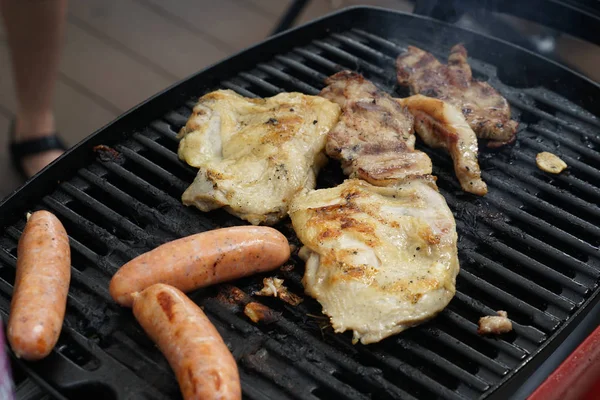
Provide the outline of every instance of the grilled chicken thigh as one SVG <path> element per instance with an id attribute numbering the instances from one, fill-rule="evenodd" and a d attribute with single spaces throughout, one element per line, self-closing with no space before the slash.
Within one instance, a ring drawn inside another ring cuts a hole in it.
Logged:
<path id="1" fill-rule="evenodd" d="M 446 102 L 440 100 L 419 95 L 415 95 L 402 99 L 396 99 L 401 105 L 406 106 L 414 118 L 414 128 L 421 139 L 429 146 L 435 148 L 445 148 L 453 158 L 455 173 L 464 191 L 482 196 L 487 194 L 487 186 L 481 178 L 481 173 L 477 158 L 478 154 L 478 148 L 477 137 L 465 120 L 462 114 L 457 108 Z"/>
<path id="2" fill-rule="evenodd" d="M 358 73 L 343 71 L 329 77 L 325 82 L 329 85 L 321 91 L 320 95 L 340 105 L 343 111 L 337 124 L 328 134 L 326 151 L 329 156 L 341 160 L 344 173 L 353 178 L 361 178 L 375 185 L 384 186 L 411 176 L 427 175 L 431 173 L 431 161 L 425 153 L 414 149 L 415 139 L 413 132 L 413 118 L 409 111 Z"/>
<path id="3" fill-rule="evenodd" d="M 510 108 L 506 100 L 492 87 L 488 83 L 473 80 L 471 69 L 467 60 L 467 50 L 459 44 L 452 47 L 448 61 L 448 65 L 443 65 L 431 54 L 413 46 L 409 46 L 407 52 L 399 56 L 396 62 L 398 83 L 409 86 L 412 94 L 420 94 L 430 97 L 434 97 L 447 102 L 461 110 L 467 121 L 479 138 L 490 139 L 488 147 L 496 147 L 514 141 L 518 123 L 510 119 Z"/>
<path id="4" fill-rule="evenodd" d="M 180 132 L 179 157 L 191 166 L 199 168 L 196 179 L 181 197 L 185 205 L 194 205 L 204 212 L 224 206 L 227 211 L 254 224 L 273 224 L 286 215 L 289 203 L 296 193 L 305 188 L 315 188 L 317 171 L 327 162 L 323 152 L 327 133 L 339 119 L 340 109 L 338 105 L 318 96 L 309 96 L 298 93 L 282 93 L 268 99 L 248 99 L 230 90 L 218 90 L 204 96 L 200 99 L 186 125 Z"/>
<path id="5" fill-rule="evenodd" d="M 295 232 L 304 245 L 299 254 L 306 260 L 306 270 L 303 281 L 306 292 L 322 304 L 324 313 L 329 315 L 335 332 L 354 330 L 354 342 L 359 340 L 364 344 L 375 342 L 432 318 L 446 306 L 455 294 L 455 279 L 459 269 L 457 254 L 457 238 L 454 219 L 444 199 L 439 193 L 432 177 L 428 175 L 423 177 L 411 177 L 390 186 L 378 187 L 357 179 L 350 179 L 335 188 L 306 191 L 294 198 L 289 210 Z"/>

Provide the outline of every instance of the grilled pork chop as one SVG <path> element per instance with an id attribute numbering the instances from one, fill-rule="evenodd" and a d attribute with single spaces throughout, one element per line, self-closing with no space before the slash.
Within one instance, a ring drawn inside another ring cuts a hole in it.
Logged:
<path id="1" fill-rule="evenodd" d="M 479 138 L 490 139 L 487 147 L 497 147 L 514 141 L 518 123 L 510 119 L 510 109 L 506 100 L 492 87 L 488 83 L 473 80 L 471 69 L 467 60 L 467 50 L 460 44 L 452 47 L 448 61 L 448 65 L 443 65 L 431 54 L 413 46 L 409 46 L 407 52 L 399 56 L 396 61 L 398 83 L 409 86 L 412 94 L 420 94 L 446 101 L 461 110 L 467 121 Z"/>
<path id="2" fill-rule="evenodd" d="M 459 111 L 454 107 L 440 100 L 419 95 L 395 100 L 359 74 L 348 71 L 342 71 L 326 79 L 327 86 L 321 91 L 320 95 L 342 106 L 340 120 L 328 135 L 326 149 L 328 155 L 341 160 L 344 172 L 352 178 L 361 178 L 375 185 L 384 186 L 412 176 L 427 175 L 431 173 L 431 161 L 426 154 L 414 149 L 415 137 L 413 133 L 413 127 L 428 146 L 446 148 L 454 160 L 455 172 L 463 189 L 468 192 L 480 195 L 487 194 L 487 186 L 481 179 L 477 158 L 478 150 L 476 137 Z"/>
<path id="3" fill-rule="evenodd" d="M 323 307 L 323 312 L 329 316 L 335 332 L 353 330 L 354 343 L 359 340 L 364 344 L 374 343 L 433 317 L 447 305 L 455 294 L 455 279 L 459 269 L 457 254 L 457 236 L 453 216 L 430 175 L 420 177 L 411 177 L 386 187 L 378 187 L 357 179 L 350 179 L 335 188 L 306 191 L 294 198 L 289 210 L 295 232 L 304 245 L 299 254 L 306 260 L 306 270 L 303 281 L 306 292 L 317 299 Z"/>
<path id="4" fill-rule="evenodd" d="M 425 153 L 414 149 L 415 139 L 413 132 L 413 119 L 407 108 L 402 106 L 361 75 L 350 71 L 342 71 L 326 79 L 326 86 L 319 95 L 341 105 L 342 111 L 339 122 L 328 134 L 326 149 L 328 155 L 341 161 L 344 172 L 352 178 L 360 178 L 376 185 L 383 186 L 410 177 L 430 174 L 432 170 L 431 161 Z"/>
<path id="5" fill-rule="evenodd" d="M 202 97 L 194 108 L 193 113 L 179 134 L 181 139 L 178 150 L 179 158 L 199 170 L 195 180 L 182 196 L 183 203 L 207 211 L 223 207 L 229 212 L 254 224 L 273 224 L 287 215 L 288 204 L 296 193 L 305 188 L 315 188 L 317 171 L 327 162 L 323 152 L 327 133 L 338 121 L 340 110 L 338 105 L 318 96 L 309 96 L 298 93 L 282 93 L 267 99 L 248 99 L 230 90 L 218 90 Z"/>

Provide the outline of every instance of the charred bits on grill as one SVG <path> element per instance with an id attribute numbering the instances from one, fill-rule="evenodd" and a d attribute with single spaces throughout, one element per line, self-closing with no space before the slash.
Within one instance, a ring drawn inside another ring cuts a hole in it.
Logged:
<path id="1" fill-rule="evenodd" d="M 239 311 L 241 307 L 247 304 L 252 301 L 252 299 L 249 294 L 246 293 L 242 290 L 232 285 L 222 285 L 216 297 L 216 300 L 225 305 L 233 308 L 237 311 Z"/>
<path id="2" fill-rule="evenodd" d="M 93 147 L 93 151 L 97 154 L 100 161 L 103 162 L 113 162 L 120 165 L 124 163 L 125 159 L 123 155 L 116 150 L 108 146 L 104 145 L 98 145 Z"/>
<path id="3" fill-rule="evenodd" d="M 244 314 L 249 318 L 255 323 L 261 322 L 262 323 L 269 324 L 275 322 L 281 318 L 281 314 L 260 303 L 256 302 L 251 302 L 246 305 L 244 309 Z"/>
<path id="4" fill-rule="evenodd" d="M 289 304 L 293 306 L 296 306 L 304 300 L 301 297 L 289 291 L 287 287 L 283 285 L 284 280 L 279 278 L 273 277 L 268 277 L 263 279 L 263 283 L 264 287 L 259 291 L 254 293 L 254 295 L 265 296 L 270 296 L 277 297 Z"/>

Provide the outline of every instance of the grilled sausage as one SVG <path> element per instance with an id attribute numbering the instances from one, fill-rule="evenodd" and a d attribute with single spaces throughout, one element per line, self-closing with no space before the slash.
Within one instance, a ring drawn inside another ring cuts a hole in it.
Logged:
<path id="1" fill-rule="evenodd" d="M 19 240 L 17 252 L 17 270 L 7 330 L 7 338 L 16 356 L 29 360 L 39 360 L 48 355 L 56 344 L 63 324 L 71 272 L 70 267 L 71 262 L 68 236 L 62 224 L 51 212 L 39 211 L 31 215 Z"/>
<path id="2" fill-rule="evenodd" d="M 139 293 L 134 294 L 133 312 L 140 325 L 163 353 L 176 375 L 184 399 L 220 399 L 224 400 L 241 399 L 241 390 L 238 370 L 235 360 L 216 329 L 200 308 L 178 289 L 164 284 L 155 284 Z"/>
<path id="3" fill-rule="evenodd" d="M 124 265 L 113 277 L 110 284 L 110 294 L 116 302 L 124 306 L 131 306 L 133 293 L 138 292 L 156 283 L 166 283 L 185 292 L 217 283 L 275 269 L 286 261 L 290 255 L 290 249 L 286 237 L 273 228 L 252 226 L 239 226 L 214 230 L 193 235 L 164 244 L 151 251 L 137 257 Z"/>

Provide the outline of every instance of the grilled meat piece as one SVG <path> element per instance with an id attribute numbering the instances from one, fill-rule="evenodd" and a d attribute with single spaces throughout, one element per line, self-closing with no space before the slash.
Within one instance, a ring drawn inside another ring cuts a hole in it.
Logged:
<path id="1" fill-rule="evenodd" d="M 249 302 L 244 308 L 244 314 L 251 320 L 255 323 L 259 323 L 270 324 L 275 322 L 281 318 L 281 314 L 260 303 L 256 302 Z"/>
<path id="2" fill-rule="evenodd" d="M 409 46 L 407 52 L 399 56 L 396 61 L 398 83 L 402 85 L 409 86 L 412 94 L 420 94 L 446 101 L 461 110 L 467 121 L 479 138 L 490 140 L 488 147 L 496 147 L 514 141 L 518 123 L 510 119 L 510 108 L 506 100 L 492 87 L 488 83 L 473 80 L 471 69 L 467 61 L 467 51 L 460 43 L 451 48 L 447 66 L 443 65 L 431 54 L 413 46 Z"/>
<path id="3" fill-rule="evenodd" d="M 477 158 L 478 154 L 478 145 L 476 136 L 465 120 L 462 114 L 457 108 L 446 102 L 440 100 L 419 95 L 415 95 L 407 98 L 397 100 L 401 105 L 406 106 L 414 118 L 414 128 L 421 139 L 429 146 L 435 148 L 445 148 L 453 158 L 455 173 L 464 191 L 482 196 L 487 193 L 487 186 L 481 178 L 481 173 Z"/>
<path id="4" fill-rule="evenodd" d="M 563 160 L 554 154 L 549 152 L 541 152 L 536 155 L 536 166 L 543 171 L 554 174 L 558 174 L 567 168 L 568 166 Z"/>
<path id="5" fill-rule="evenodd" d="M 413 117 L 407 108 L 358 74 L 344 71 L 326 79 L 327 86 L 320 94 L 342 106 L 340 121 L 328 134 L 326 150 L 329 155 L 342 161 L 344 172 L 352 178 L 335 188 L 305 191 L 293 199 L 289 212 L 295 232 L 304 245 L 299 254 L 307 262 L 303 282 L 306 292 L 320 302 L 335 331 L 354 330 L 354 342 L 374 343 L 433 317 L 447 305 L 455 293 L 455 281 L 459 268 L 457 256 L 457 237 L 454 219 L 431 174 L 431 162 L 428 156 L 414 149 Z M 457 122 L 450 110 L 430 111 L 428 101 L 415 98 L 408 101 L 418 113 L 430 112 L 434 115 L 417 127 L 437 146 L 445 146 L 459 158 L 465 155 L 454 151 L 451 142 L 443 138 L 433 139 L 442 134 L 459 135 L 460 128 L 453 125 L 443 129 L 437 125 Z"/>
<path id="6" fill-rule="evenodd" d="M 477 156 L 478 147 L 475 135 L 456 108 L 440 100 L 418 95 L 403 99 L 393 99 L 362 76 L 353 72 L 343 71 L 330 77 L 325 82 L 329 85 L 321 91 L 320 95 L 340 105 L 342 109 L 339 123 L 328 133 L 326 152 L 332 157 L 342 160 L 343 171 L 352 178 L 360 178 L 379 186 L 385 186 L 412 176 L 427 175 L 431 173 L 431 161 L 427 155 L 414 149 L 415 139 L 413 127 L 428 146 L 446 148 L 450 153 L 454 161 L 456 174 L 464 191 L 484 196 L 487 192 L 487 186 L 481 179 Z"/>
<path id="7" fill-rule="evenodd" d="M 180 132 L 179 157 L 190 165 L 199 169 L 196 179 L 182 196 L 183 203 L 207 211 L 223 207 L 229 212 L 254 224 L 273 224 L 287 215 L 288 204 L 298 191 L 304 188 L 315 188 L 317 171 L 326 163 L 324 151 L 327 132 L 338 122 L 340 110 L 338 105 L 318 96 L 309 96 L 298 93 L 282 93 L 267 99 L 248 99 L 230 90 L 219 90 L 203 96 L 195 107 L 186 125 Z"/>
<path id="8" fill-rule="evenodd" d="M 297 295 L 289 291 L 289 289 L 283 284 L 284 280 L 279 278 L 273 277 L 268 277 L 263 279 L 263 288 L 259 291 L 252 294 L 262 296 L 268 296 L 279 297 L 280 299 L 293 306 L 296 306 L 301 303 L 303 299 Z"/>
<path id="9" fill-rule="evenodd" d="M 306 191 L 294 198 L 289 210 L 294 229 L 304 246 L 298 254 L 307 261 L 303 282 L 306 292 L 321 303 L 324 313 L 328 315 L 336 332 L 354 330 L 354 342 L 359 340 L 365 344 L 376 342 L 432 318 L 446 306 L 455 294 L 455 279 L 459 269 L 457 254 L 457 237 L 454 218 L 443 197 L 439 194 L 433 177 L 413 177 L 386 187 L 375 186 L 357 179 L 350 179 L 335 188 Z"/>
<path id="10" fill-rule="evenodd" d="M 353 178 L 361 178 L 375 185 L 384 186 L 411 176 L 427 175 L 431 173 L 431 161 L 425 153 L 414 149 L 415 139 L 413 132 L 413 118 L 406 108 L 397 103 L 386 93 L 380 90 L 372 83 L 359 74 L 348 71 L 343 71 L 329 77 L 325 82 L 329 85 L 321 91 L 320 95 L 342 106 L 342 113 L 339 121 L 329 133 L 327 138 L 326 151 L 328 155 L 341 161 L 344 173 Z"/>
<path id="11" fill-rule="evenodd" d="M 499 310 L 501 311 L 497 311 L 498 316 L 487 316 L 479 318 L 478 334 L 482 335 L 489 334 L 496 334 L 496 335 L 512 331 L 512 322 L 508 319 L 506 311 Z"/>

